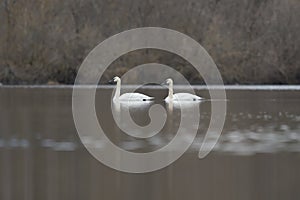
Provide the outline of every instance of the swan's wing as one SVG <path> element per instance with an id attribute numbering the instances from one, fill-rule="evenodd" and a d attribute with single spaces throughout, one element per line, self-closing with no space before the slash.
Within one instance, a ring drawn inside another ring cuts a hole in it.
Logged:
<path id="1" fill-rule="evenodd" d="M 124 94 L 123 94 L 118 98 L 122 101 L 147 101 L 155 99 L 153 98 L 155 97 L 150 97 L 146 95 L 139 93 L 126 93 Z"/>

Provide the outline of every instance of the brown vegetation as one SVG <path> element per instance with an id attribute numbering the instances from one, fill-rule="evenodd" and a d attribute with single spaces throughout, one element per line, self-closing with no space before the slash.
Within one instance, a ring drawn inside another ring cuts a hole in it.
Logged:
<path id="1" fill-rule="evenodd" d="M 56 82 L 66 84 L 73 84 L 77 69 L 90 50 L 99 43 L 113 34 L 132 28 L 147 26 L 155 26 L 168 28 L 180 31 L 190 36 L 203 45 L 213 58 L 221 71 L 225 84 L 300 84 L 300 36 L 300 0 L 294 0 L 229 0 L 225 1 L 219 0 L 164 0 L 147 0 L 143 1 L 133 0 L 118 1 L 112 0 L 0 0 L 0 81 L 4 84 L 44 84 L 48 82 Z M 181 67 L 189 64 L 172 55 L 153 50 L 136 52 L 117 60 L 106 75 L 107 79 L 116 74 L 123 74 L 128 68 L 120 68 L 116 66 L 125 66 L 132 67 L 136 64 L 146 63 L 148 61 L 163 62 L 183 71 L 184 75 L 193 83 L 201 83 L 200 75 Z"/>

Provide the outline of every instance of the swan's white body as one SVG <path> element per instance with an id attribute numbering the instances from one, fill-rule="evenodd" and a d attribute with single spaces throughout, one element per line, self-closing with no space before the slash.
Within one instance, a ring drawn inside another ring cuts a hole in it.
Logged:
<path id="1" fill-rule="evenodd" d="M 169 96 L 165 98 L 166 103 L 167 102 L 174 101 L 198 101 L 202 100 L 202 98 L 196 95 L 191 94 L 187 93 L 175 93 L 177 94 L 173 94 L 173 98 Z"/>
<path id="2" fill-rule="evenodd" d="M 173 94 L 173 83 L 172 79 L 167 79 L 166 82 L 168 84 L 169 90 L 168 95 L 165 99 L 166 102 L 179 101 L 183 102 L 190 101 L 199 101 L 203 99 L 204 98 L 199 97 L 199 96 L 188 93 L 179 93 Z"/>
<path id="3" fill-rule="evenodd" d="M 113 98 L 113 101 L 128 102 L 139 101 L 137 102 L 145 101 L 149 101 L 153 100 L 153 97 L 150 97 L 146 95 L 139 93 L 127 93 L 120 95 L 121 85 L 121 79 L 118 77 L 113 78 L 114 82 L 117 82 L 117 86 L 116 91 Z"/>

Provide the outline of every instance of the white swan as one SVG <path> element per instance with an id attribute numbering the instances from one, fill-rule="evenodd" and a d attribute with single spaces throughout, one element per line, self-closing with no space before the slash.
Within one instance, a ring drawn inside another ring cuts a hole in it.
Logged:
<path id="1" fill-rule="evenodd" d="M 203 99 L 204 98 L 199 97 L 199 96 L 188 93 L 179 93 L 173 94 L 173 80 L 169 78 L 165 82 L 165 84 L 167 84 L 169 88 L 168 96 L 165 99 L 166 102 L 181 101 L 179 102 L 190 101 L 199 101 Z"/>
<path id="2" fill-rule="evenodd" d="M 121 79 L 117 76 L 113 78 L 112 82 L 116 82 L 117 84 L 116 92 L 115 93 L 113 99 L 113 101 L 130 102 L 128 101 L 132 102 L 135 101 L 139 102 L 144 101 L 150 101 L 154 99 L 153 97 L 150 97 L 146 95 L 139 93 L 127 93 L 120 95 L 121 85 Z"/>

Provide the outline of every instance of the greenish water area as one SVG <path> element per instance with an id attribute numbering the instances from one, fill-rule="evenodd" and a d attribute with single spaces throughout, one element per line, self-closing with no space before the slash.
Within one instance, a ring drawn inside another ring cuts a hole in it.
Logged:
<path id="1" fill-rule="evenodd" d="M 106 199 L 118 199 L 131 200 L 149 199 L 180 200 L 219 199 L 226 200 L 241 199 L 245 200 L 260 199 L 300 199 L 300 86 L 279 87 L 275 86 L 226 86 L 227 102 L 227 113 L 224 128 L 218 141 L 213 150 L 203 159 L 198 158 L 199 149 L 209 124 L 211 115 L 211 103 L 208 92 L 205 87 L 195 87 L 195 93 L 208 99 L 198 104 L 200 111 L 200 122 L 194 126 L 184 127 L 186 132 L 197 130 L 197 135 L 193 143 L 183 156 L 167 167 L 150 173 L 138 174 L 123 173 L 110 168 L 95 159 L 86 149 L 82 143 L 101 149 L 105 143 L 88 137 L 81 141 L 78 135 L 74 124 L 72 112 L 72 87 L 57 86 L 49 87 L 16 87 L 0 87 L 0 200 L 22 199 L 26 200 L 37 199 L 53 200 L 58 199 L 66 200 L 87 199 L 93 200 Z M 96 94 L 96 110 L 99 122 L 104 128 L 109 139 L 118 146 L 126 150 L 139 153 L 152 151 L 162 147 L 170 142 L 174 136 L 180 120 L 180 112 L 175 107 L 171 114 L 168 110 L 168 118 L 164 128 L 155 136 L 145 139 L 137 139 L 120 131 L 112 117 L 111 110 L 111 98 L 113 87 L 98 87 Z M 149 107 L 129 109 L 132 119 L 138 124 L 142 126 L 149 123 Z M 145 94 L 156 97 L 155 103 L 166 106 L 162 99 L 167 96 L 167 90 L 157 87 L 146 87 L 139 90 Z M 178 87 L 179 91 L 184 91 L 184 87 Z"/>

